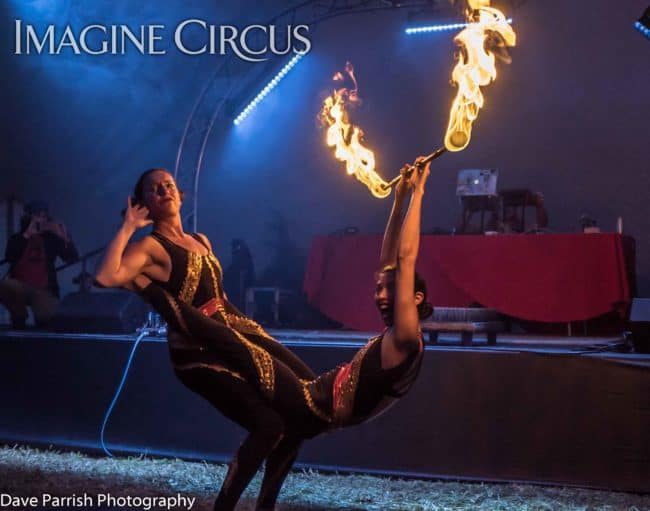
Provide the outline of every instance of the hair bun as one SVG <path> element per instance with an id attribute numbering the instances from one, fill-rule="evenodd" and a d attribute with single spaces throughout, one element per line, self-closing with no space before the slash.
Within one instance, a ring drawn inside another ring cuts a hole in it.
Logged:
<path id="1" fill-rule="evenodd" d="M 428 302 L 423 302 L 418 305 L 417 310 L 418 308 L 418 315 L 420 320 L 423 320 L 429 317 L 433 312 L 433 306 Z"/>

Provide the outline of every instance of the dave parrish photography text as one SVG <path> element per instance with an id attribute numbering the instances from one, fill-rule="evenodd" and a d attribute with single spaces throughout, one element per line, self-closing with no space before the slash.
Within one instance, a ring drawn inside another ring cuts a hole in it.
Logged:
<path id="1" fill-rule="evenodd" d="M 0 493 L 0 509 L 24 510 L 29 509 L 69 509 L 73 508 L 86 509 L 122 509 L 126 508 L 147 511 L 154 509 L 181 510 L 191 510 L 195 504 L 196 498 L 178 494 L 170 496 L 115 496 L 108 493 L 102 493 L 94 495 L 84 493 L 80 495 L 74 494 L 67 496 L 58 496 L 47 493 L 34 496 L 21 496 L 4 493 Z"/>

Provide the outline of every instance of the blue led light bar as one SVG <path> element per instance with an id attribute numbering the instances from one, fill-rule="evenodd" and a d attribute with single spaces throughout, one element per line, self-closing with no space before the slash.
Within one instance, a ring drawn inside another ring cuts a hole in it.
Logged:
<path id="1" fill-rule="evenodd" d="M 300 60 L 305 54 L 296 54 L 291 59 L 276 75 L 254 98 L 236 117 L 233 122 L 237 127 L 257 106 L 278 84 L 286 75 Z"/>
<path id="2" fill-rule="evenodd" d="M 405 33 L 409 35 L 426 33 L 446 31 L 461 29 L 467 27 L 471 23 L 453 23 L 455 24 L 437 25 L 432 25 L 406 28 Z M 512 24 L 512 18 L 507 19 L 507 23 Z"/>
<path id="3" fill-rule="evenodd" d="M 644 35 L 648 38 L 650 39 L 650 28 L 646 26 L 642 23 L 640 21 L 636 21 L 634 25 L 635 28 Z"/>

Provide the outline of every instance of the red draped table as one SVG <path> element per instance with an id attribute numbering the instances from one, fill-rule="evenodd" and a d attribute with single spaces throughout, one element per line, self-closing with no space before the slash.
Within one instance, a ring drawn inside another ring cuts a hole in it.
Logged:
<path id="1" fill-rule="evenodd" d="M 544 322 L 566 322 L 590 319 L 614 311 L 625 314 L 631 300 L 634 266 L 634 239 L 616 234 L 603 233 L 599 234 L 549 234 L 527 235 L 465 236 L 422 235 L 417 268 L 428 283 L 428 300 L 435 306 L 465 307 L 477 303 L 515 318 Z M 373 301 L 374 279 L 381 243 L 381 235 L 317 236 L 313 241 L 305 274 L 304 289 L 310 303 L 324 314 L 350 328 L 361 330 L 379 330 L 382 326 Z"/>

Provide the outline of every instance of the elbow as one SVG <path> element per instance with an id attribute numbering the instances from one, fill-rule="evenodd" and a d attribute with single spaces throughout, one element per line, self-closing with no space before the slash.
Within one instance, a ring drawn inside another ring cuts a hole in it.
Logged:
<path id="1" fill-rule="evenodd" d="M 116 279 L 112 278 L 104 273 L 100 272 L 95 274 L 94 283 L 100 287 L 108 288 L 119 287 L 119 283 L 116 282 Z"/>
<path id="2" fill-rule="evenodd" d="M 409 265 L 415 265 L 417 254 L 416 250 L 412 249 L 409 247 L 400 248 L 398 255 L 398 265 L 403 268 L 407 267 Z"/>
<path id="3" fill-rule="evenodd" d="M 418 251 L 418 247 L 419 241 L 408 240 L 406 239 L 402 239 L 398 248 L 398 258 L 400 261 L 403 260 L 411 259 L 415 260 Z"/>

